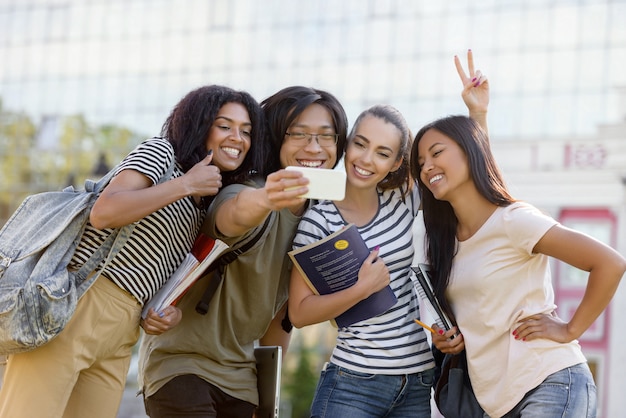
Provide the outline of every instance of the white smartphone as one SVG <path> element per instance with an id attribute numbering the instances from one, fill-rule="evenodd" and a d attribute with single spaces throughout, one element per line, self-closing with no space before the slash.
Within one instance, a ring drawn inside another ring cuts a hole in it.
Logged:
<path id="1" fill-rule="evenodd" d="M 296 166 L 287 166 L 286 170 L 293 170 L 302 172 L 305 178 L 309 179 L 308 187 L 309 191 L 300 197 L 321 200 L 332 200 L 339 201 L 344 199 L 346 182 L 346 174 L 344 170 L 313 168 Z"/>

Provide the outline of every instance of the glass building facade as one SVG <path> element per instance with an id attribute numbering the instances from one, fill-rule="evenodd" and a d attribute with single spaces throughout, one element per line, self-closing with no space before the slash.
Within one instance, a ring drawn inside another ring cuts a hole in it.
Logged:
<path id="1" fill-rule="evenodd" d="M 464 59 L 466 49 L 474 50 L 478 68 L 484 71 L 492 82 L 491 131 L 493 138 L 568 135 L 591 133 L 597 124 L 616 117 L 617 95 L 614 88 L 626 85 L 626 0 L 495 0 L 473 1 L 377 0 L 311 1 L 277 0 L 1 0 L 0 5 L 0 95 L 6 108 L 25 112 L 37 119 L 50 114 L 84 114 L 90 123 L 116 123 L 149 135 L 156 134 L 172 106 L 189 90 L 203 84 L 225 84 L 252 92 L 259 100 L 289 84 L 303 84 L 330 90 L 342 100 L 352 118 L 372 103 L 389 102 L 404 112 L 413 129 L 442 114 L 466 112 L 459 98 L 460 87 L 452 61 L 455 53 Z"/>

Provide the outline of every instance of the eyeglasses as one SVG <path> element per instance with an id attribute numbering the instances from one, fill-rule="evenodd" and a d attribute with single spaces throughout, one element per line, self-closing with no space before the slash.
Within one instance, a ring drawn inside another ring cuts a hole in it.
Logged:
<path id="1" fill-rule="evenodd" d="M 299 132 L 293 132 L 291 133 L 287 132 L 285 133 L 289 138 L 289 142 L 295 145 L 303 146 L 310 143 L 313 137 L 316 137 L 317 142 L 321 147 L 325 147 L 334 146 L 337 142 L 339 134 L 329 133 L 315 134 L 311 133 Z"/>

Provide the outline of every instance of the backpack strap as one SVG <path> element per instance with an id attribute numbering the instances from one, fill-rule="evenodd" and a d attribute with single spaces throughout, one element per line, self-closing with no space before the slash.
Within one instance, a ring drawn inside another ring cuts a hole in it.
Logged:
<path id="1" fill-rule="evenodd" d="M 234 261 L 237 257 L 250 249 L 263 235 L 270 222 L 271 213 L 266 219 L 263 225 L 257 234 L 243 245 L 222 255 L 207 268 L 207 273 L 213 272 L 209 284 L 200 300 L 197 304 L 195 309 L 199 314 L 204 315 L 208 312 L 209 303 L 223 279 L 222 271 L 226 265 Z"/>

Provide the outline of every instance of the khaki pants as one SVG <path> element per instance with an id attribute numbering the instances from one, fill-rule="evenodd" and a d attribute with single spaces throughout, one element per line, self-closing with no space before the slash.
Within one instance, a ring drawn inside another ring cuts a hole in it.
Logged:
<path id="1" fill-rule="evenodd" d="M 131 358 L 131 350 L 139 336 L 140 305 L 132 296 L 104 277 L 100 277 L 80 300 L 74 315 L 64 330 L 48 344 L 29 352 L 9 356 L 0 395 L 0 418 L 38 417 L 115 418 L 121 401 Z"/>

